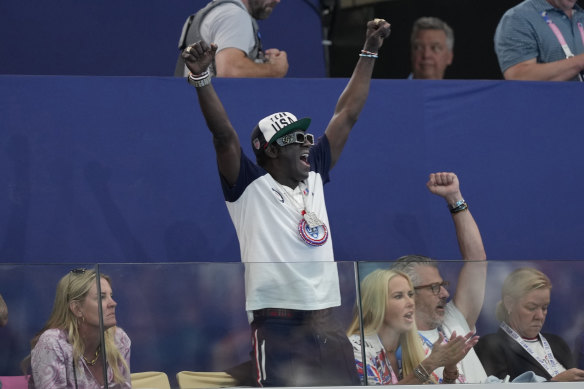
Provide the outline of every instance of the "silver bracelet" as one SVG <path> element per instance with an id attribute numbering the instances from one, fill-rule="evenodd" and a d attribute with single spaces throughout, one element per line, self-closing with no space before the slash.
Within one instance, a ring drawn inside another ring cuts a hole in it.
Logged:
<path id="1" fill-rule="evenodd" d="M 200 88 L 208 85 L 211 83 L 211 79 L 210 74 L 207 70 L 199 75 L 195 75 L 191 73 L 190 72 L 187 78 L 187 82 L 197 88 Z"/>
<path id="2" fill-rule="evenodd" d="M 426 371 L 421 364 L 414 368 L 414 375 L 415 375 L 417 379 L 421 381 L 421 383 L 425 383 L 429 381 L 430 377 L 428 373 Z M 423 368 L 423 372 L 422 370 Z"/>

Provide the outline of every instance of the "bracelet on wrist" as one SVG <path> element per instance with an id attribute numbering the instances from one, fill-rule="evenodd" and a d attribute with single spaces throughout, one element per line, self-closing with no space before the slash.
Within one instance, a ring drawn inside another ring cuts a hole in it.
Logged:
<path id="1" fill-rule="evenodd" d="M 187 82 L 197 88 L 200 88 L 209 85 L 211 82 L 210 72 L 207 70 L 201 74 L 195 75 L 193 73 L 189 73 L 188 77 L 187 78 Z"/>
<path id="2" fill-rule="evenodd" d="M 422 364 L 420 364 L 414 368 L 414 374 L 417 379 L 423 384 L 429 381 L 430 381 L 430 376 L 428 372 L 425 369 Z"/>
<path id="3" fill-rule="evenodd" d="M 451 213 L 454 214 L 459 212 L 464 211 L 468 209 L 468 205 L 464 199 L 458 201 L 454 204 L 449 204 L 448 207 Z"/>
<path id="4" fill-rule="evenodd" d="M 361 50 L 361 51 L 359 54 L 360 57 L 367 57 L 377 59 L 378 57 L 378 53 L 374 52 L 372 52 L 365 50 Z"/>
<path id="5" fill-rule="evenodd" d="M 443 370 L 443 383 L 450 384 L 455 383 L 459 376 L 459 372 L 457 368 L 454 372 L 450 373 L 445 370 Z"/>

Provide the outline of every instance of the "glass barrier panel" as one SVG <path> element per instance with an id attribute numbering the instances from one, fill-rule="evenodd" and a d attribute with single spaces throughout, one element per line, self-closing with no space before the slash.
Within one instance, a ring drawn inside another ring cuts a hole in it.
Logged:
<path id="1" fill-rule="evenodd" d="M 229 372 L 234 380 L 227 385 L 252 386 L 250 370 L 252 346 L 250 324 L 246 311 L 245 266 L 241 262 L 221 263 L 105 264 L 74 264 L 24 265 L 0 264 L 0 292 L 8 308 L 8 322 L 0 331 L 0 377 L 24 375 L 20 364 L 31 352 L 30 342 L 43 327 L 51 315 L 58 281 L 64 277 L 72 277 L 71 269 L 84 268 L 109 277 L 111 283 L 101 290 L 107 300 L 110 286 L 115 307 L 115 324 L 127 334 L 131 342 L 130 368 L 132 373 L 151 371 L 164 372 L 170 380 L 171 387 L 178 387 L 177 372 Z M 482 340 L 500 330 L 495 312 L 505 278 L 516 269 L 527 267 L 537 269 L 549 277 L 552 287 L 541 333 L 556 335 L 565 342 L 567 349 L 555 357 L 568 368 L 570 363 L 582 365 L 582 334 L 584 330 L 584 313 L 580 300 L 584 293 L 584 261 L 489 261 L 486 270 L 483 302 L 469 306 L 477 311 L 476 330 Z M 358 311 L 358 303 L 363 307 L 364 297 L 363 280 L 378 269 L 390 269 L 395 262 L 342 261 L 335 263 L 339 281 L 341 305 L 331 310 L 338 325 L 347 332 L 355 319 L 360 327 L 364 322 Z M 482 274 L 484 263 L 440 260 L 438 264 L 438 282 L 449 281 L 448 289 L 440 288 L 430 312 L 440 317 L 446 309 L 446 301 L 453 301 L 462 306 L 480 294 L 482 282 L 472 278 Z M 399 317 L 406 329 L 409 322 L 425 317 L 418 313 L 411 315 L 406 308 Z M 102 310 L 104 327 L 111 326 L 111 310 L 105 301 Z M 279 280 L 283 290 L 288 290 L 290 299 L 295 286 L 289 277 Z M 308 271 L 314 264 L 298 263 L 287 270 Z M 415 295 L 433 296 L 432 287 L 416 289 Z M 552 350 L 557 347 L 556 338 L 550 335 Z M 361 345 L 361 334 L 358 330 L 356 345 Z M 468 382 L 475 382 L 460 367 Z M 472 282 L 465 282 L 465 274 L 470 275 Z M 415 285 L 425 286 L 419 279 Z"/>
<path id="2" fill-rule="evenodd" d="M 245 266 L 239 262 L 231 263 L 120 264 L 99 264 L 100 273 L 111 276 L 114 298 L 117 303 L 116 314 L 118 326 L 124 329 L 132 341 L 131 366 L 132 372 L 155 371 L 165 372 L 173 384 L 177 372 L 229 372 L 236 380 L 237 384 L 253 385 L 251 354 L 252 350 L 251 333 L 245 298 Z M 336 322 L 343 330 L 349 327 L 356 296 L 354 266 L 353 262 L 325 263 L 307 263 L 297 262 L 292 264 L 255 263 L 247 265 L 249 269 L 257 267 L 273 277 L 288 271 L 305 272 L 314 270 L 314 266 L 331 266 L 330 271 L 338 271 L 341 305 L 331 310 Z M 293 300 L 293 291 L 296 286 L 291 278 L 285 277 L 279 280 L 280 290 Z M 281 266 L 286 266 L 286 271 L 280 270 Z"/>
<path id="3" fill-rule="evenodd" d="M 584 293 L 584 262 L 548 260 L 528 261 L 489 261 L 486 267 L 482 261 L 440 261 L 427 265 L 406 264 L 393 262 L 358 262 L 360 285 L 360 302 L 365 320 L 360 324 L 365 330 L 369 329 L 368 345 L 375 344 L 378 352 L 365 355 L 369 384 L 374 384 L 381 379 L 391 380 L 390 362 L 382 358 L 381 352 L 386 352 L 394 343 L 387 333 L 405 335 L 411 328 L 410 305 L 392 303 L 392 286 L 399 285 L 390 283 L 395 274 L 386 271 L 398 269 L 411 275 L 414 288 L 415 319 L 426 354 L 431 351 L 440 331 L 448 337 L 455 327 L 459 335 L 466 329 L 475 327 L 480 341 L 458 366 L 459 375 L 458 382 L 479 383 L 489 380 L 527 380 L 531 382 L 540 378 L 527 376 L 516 377 L 529 370 L 546 380 L 559 374 L 566 368 L 583 366 L 582 337 L 584 330 L 584 311 L 580 300 Z M 371 320 L 367 315 L 374 315 L 370 296 L 376 282 L 385 273 L 384 289 L 388 294 L 385 320 L 380 330 L 371 330 Z M 558 367 L 553 363 L 544 369 L 539 365 L 523 365 L 522 361 L 530 356 L 515 355 L 528 338 L 537 338 L 532 342 L 543 345 L 533 350 L 541 350 L 542 357 L 554 360 L 564 367 Z M 442 367 L 430 375 L 436 380 L 442 380 Z M 554 357 L 545 352 L 548 343 Z M 502 306 L 496 314 L 498 304 Z"/>

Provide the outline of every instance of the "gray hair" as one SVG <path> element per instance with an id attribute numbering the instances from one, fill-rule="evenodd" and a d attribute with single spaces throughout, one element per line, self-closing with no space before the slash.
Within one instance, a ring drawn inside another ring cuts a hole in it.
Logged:
<path id="1" fill-rule="evenodd" d="M 413 27 L 411 37 L 411 44 L 413 44 L 416 37 L 419 31 L 424 30 L 441 30 L 445 32 L 446 36 L 446 41 L 447 47 L 451 50 L 453 50 L 454 44 L 454 33 L 451 27 L 447 23 L 440 19 L 436 17 L 421 17 L 415 21 Z"/>
<path id="2" fill-rule="evenodd" d="M 430 266 L 438 269 L 438 262 L 435 260 L 429 257 L 418 255 L 407 255 L 399 258 L 396 261 L 389 269 L 402 272 L 409 276 L 414 286 L 419 285 L 419 281 L 417 272 L 415 268 L 422 266 Z"/>

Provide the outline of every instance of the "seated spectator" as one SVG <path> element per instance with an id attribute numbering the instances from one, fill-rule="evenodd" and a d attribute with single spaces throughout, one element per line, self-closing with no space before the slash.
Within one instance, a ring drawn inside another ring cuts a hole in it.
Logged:
<path id="1" fill-rule="evenodd" d="M 185 23 L 179 42 L 180 51 L 201 40 L 218 45 L 218 49 L 209 69 L 211 76 L 244 78 L 253 77 L 285 77 L 289 67 L 286 52 L 273 48 L 263 51 L 257 20 L 267 19 L 280 0 L 213 0 L 195 14 L 191 15 Z M 175 71 L 175 77 L 187 76 L 189 72 L 185 65 L 183 58 L 179 54 Z"/>
<path id="2" fill-rule="evenodd" d="M 496 52 L 501 70 L 505 79 L 510 80 L 571 81 L 582 81 L 582 72 L 584 68 L 584 30 L 580 27 L 584 21 L 584 9 L 576 4 L 577 0 L 526 0 L 507 11 L 501 19 L 497 27 L 494 39 Z"/>
<path id="3" fill-rule="evenodd" d="M 446 23 L 440 19 L 435 17 L 423 17 L 416 20 L 413 26 L 411 38 L 411 52 L 412 72 L 409 77 L 415 79 L 443 79 L 447 67 L 452 64 L 453 57 L 454 35 L 452 28 Z"/>
<path id="4" fill-rule="evenodd" d="M 73 388 L 96 389 L 102 388 L 105 382 L 103 363 L 103 354 L 105 351 L 107 362 L 107 380 L 109 388 L 131 388 L 130 369 L 130 339 L 122 329 L 116 326 L 115 308 L 117 304 L 113 299 L 110 278 L 102 273 L 100 282 L 101 296 L 98 294 L 95 270 L 76 269 L 63 276 L 57 286 L 55 299 L 51 315 L 44 327 L 31 341 L 32 353 L 24 360 L 24 368 L 31 371 L 31 388 Z M 102 347 L 100 339 L 100 322 L 98 312 L 98 305 L 101 300 L 102 307 L 105 347 Z"/>
<path id="5" fill-rule="evenodd" d="M 6 304 L 1 294 L 0 295 L 0 327 L 4 326 L 7 324 L 8 318 L 8 309 Z"/>
<path id="6" fill-rule="evenodd" d="M 457 364 L 478 341 L 478 337 L 472 337 L 472 332 L 463 337 L 454 333 L 446 343 L 442 334 L 434 344 L 432 353 L 426 358 L 422 344 L 417 332 L 415 321 L 414 288 L 408 276 L 398 271 L 379 269 L 366 276 L 361 284 L 361 298 L 363 330 L 365 341 L 365 354 L 366 360 L 364 365 L 361 344 L 360 318 L 357 309 L 348 332 L 349 338 L 352 343 L 358 372 L 362 381 L 365 370 L 367 374 L 367 384 L 372 385 L 437 383 L 439 378 L 432 373 L 439 367 L 444 367 L 444 383 L 454 383 L 458 375 Z"/>
<path id="7" fill-rule="evenodd" d="M 514 271 L 505 279 L 502 289 L 502 296 L 496 307 L 496 316 L 500 322 L 500 328 L 497 333 L 487 335 L 482 337 L 475 349 L 487 373 L 502 379 L 509 375 L 511 381 L 524 372 L 531 371 L 537 375 L 552 381 L 584 381 L 584 371 L 574 367 L 570 349 L 564 340 L 558 336 L 551 334 L 544 334 L 540 332 L 544 324 L 550 302 L 551 281 L 545 274 L 533 268 L 521 268 Z"/>

